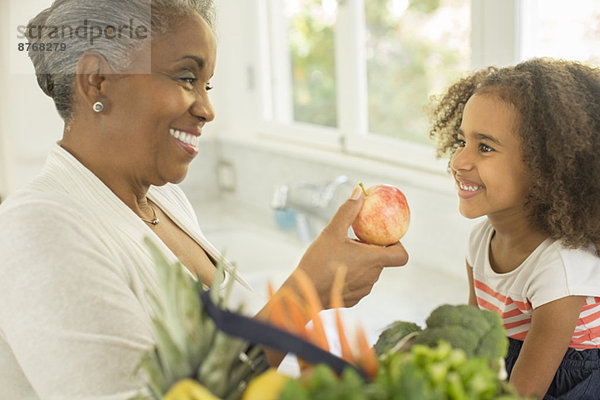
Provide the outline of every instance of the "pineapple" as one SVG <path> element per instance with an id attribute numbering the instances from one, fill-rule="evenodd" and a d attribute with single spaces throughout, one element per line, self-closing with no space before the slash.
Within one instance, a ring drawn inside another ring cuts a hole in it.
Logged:
<path id="1" fill-rule="evenodd" d="M 236 400 L 240 398 L 249 380 L 263 372 L 254 367 L 264 361 L 264 354 L 256 346 L 247 352 L 249 344 L 242 340 L 229 336 L 218 330 L 211 318 L 205 312 L 200 295 L 204 291 L 202 282 L 196 281 L 187 274 L 180 263 L 170 264 L 152 242 L 146 238 L 146 243 L 149 247 L 155 260 L 159 284 L 158 293 L 152 298 L 155 312 L 153 323 L 156 345 L 142 357 L 140 367 L 147 375 L 147 386 L 152 398 L 158 400 L 162 399 L 172 386 L 182 380 L 190 378 L 196 380 L 218 398 L 225 400 Z M 224 308 L 234 280 L 229 280 L 224 295 L 220 291 L 223 280 L 223 270 L 222 263 L 218 263 L 215 280 L 210 289 L 210 295 L 213 302 Z"/>

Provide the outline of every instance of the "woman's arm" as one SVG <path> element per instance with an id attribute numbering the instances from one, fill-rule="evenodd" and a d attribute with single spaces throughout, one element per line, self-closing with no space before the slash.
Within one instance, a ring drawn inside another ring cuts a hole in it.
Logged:
<path id="1" fill-rule="evenodd" d="M 585 301 L 585 297 L 579 296 L 569 296 L 543 305 L 533 310 L 531 326 L 523 345 L 510 377 L 510 382 L 522 396 L 536 396 L 541 400 L 544 396 L 568 347 Z"/>

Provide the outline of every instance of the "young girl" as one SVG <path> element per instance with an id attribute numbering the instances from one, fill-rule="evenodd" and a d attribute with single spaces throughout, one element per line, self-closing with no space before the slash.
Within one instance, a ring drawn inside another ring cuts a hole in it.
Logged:
<path id="1" fill-rule="evenodd" d="M 500 313 L 510 341 L 506 364 L 510 381 L 521 394 L 546 399 L 600 399 L 600 221 L 600 70 L 577 63 L 547 59 L 534 59 L 509 68 L 487 68 L 457 82 L 434 103 L 431 137 L 438 142 L 438 155 L 450 156 L 449 169 L 457 185 L 460 213 L 468 218 L 484 217 L 471 233 L 466 260 L 470 287 L 469 303 Z"/>

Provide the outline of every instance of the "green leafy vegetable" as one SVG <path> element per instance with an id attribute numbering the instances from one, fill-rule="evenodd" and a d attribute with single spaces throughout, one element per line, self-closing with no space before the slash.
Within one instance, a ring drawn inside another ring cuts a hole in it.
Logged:
<path id="1" fill-rule="evenodd" d="M 466 305 L 442 305 L 434 310 L 426 320 L 427 327 L 415 339 L 415 344 L 435 345 L 441 340 L 447 341 L 455 348 L 463 349 L 468 357 L 475 356 L 484 356 L 493 360 L 497 360 L 505 356 L 508 348 L 508 341 L 502 321 L 499 315 L 492 311 L 482 310 L 474 306 Z"/>
<path id="2" fill-rule="evenodd" d="M 390 351 L 405 337 L 415 332 L 419 332 L 423 329 L 418 325 L 416 323 L 403 321 L 396 321 L 382 332 L 374 346 L 375 351 L 378 356 L 382 355 Z"/>
<path id="3" fill-rule="evenodd" d="M 425 329 L 412 322 L 397 321 L 381 333 L 374 349 L 379 357 L 379 372 L 372 381 L 365 381 L 355 371 L 346 370 L 339 378 L 326 366 L 317 366 L 310 375 L 289 381 L 280 396 L 280 400 L 340 400 L 344 399 L 371 400 L 512 400 L 521 399 L 510 385 L 499 377 L 500 360 L 506 355 L 508 341 L 501 319 L 497 314 L 466 305 L 444 305 L 435 309 L 427 319 Z"/>
<path id="4" fill-rule="evenodd" d="M 411 339 L 410 344 L 421 344 L 431 346 L 436 346 L 440 340 L 446 341 L 454 348 L 463 349 L 468 357 L 479 356 L 485 357 L 496 363 L 505 356 L 508 348 L 508 340 L 501 318 L 497 313 L 468 305 L 442 305 L 434 310 L 426 320 L 426 328 L 422 330 L 417 324 L 411 322 L 397 321 L 381 333 L 375 347 L 376 353 L 380 356 L 392 351 L 397 351 L 396 346 L 410 335 L 415 337 Z"/>
<path id="5" fill-rule="evenodd" d="M 498 378 L 497 372 L 492 369 L 486 357 L 468 357 L 462 349 L 455 349 L 447 342 L 441 341 L 437 346 L 413 345 L 409 352 L 397 352 L 380 358 L 380 371 L 373 381 L 364 381 L 354 370 L 348 369 L 338 378 L 327 366 L 319 365 L 308 376 L 288 381 L 278 399 L 283 400 L 437 400 L 522 400 L 506 382 Z"/>

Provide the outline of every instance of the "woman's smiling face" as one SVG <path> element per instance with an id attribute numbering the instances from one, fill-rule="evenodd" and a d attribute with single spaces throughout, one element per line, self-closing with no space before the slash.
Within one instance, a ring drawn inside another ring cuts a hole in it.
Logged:
<path id="1" fill-rule="evenodd" d="M 185 177 L 189 164 L 198 152 L 198 144 L 203 126 L 214 119 L 214 112 L 207 93 L 210 88 L 210 80 L 214 72 L 216 57 L 216 43 L 214 35 L 206 22 L 199 16 L 189 16 L 178 20 L 175 28 L 165 33 L 153 36 L 151 47 L 137 52 L 126 74 L 119 76 L 113 89 L 109 111 L 111 115 L 107 141 L 112 143 L 110 157 L 116 171 L 125 174 L 127 179 L 150 185 L 161 185 L 168 182 L 177 183 Z"/>
<path id="2" fill-rule="evenodd" d="M 458 147 L 450 162 L 452 173 L 457 183 L 459 199 L 459 210 L 466 218 L 475 218 L 485 215 L 491 218 L 524 213 L 529 183 L 527 168 L 524 162 L 519 138 L 515 130 L 518 125 L 519 114 L 512 105 L 491 94 L 478 94 L 471 97 L 465 105 L 460 129 L 457 133 Z"/>

